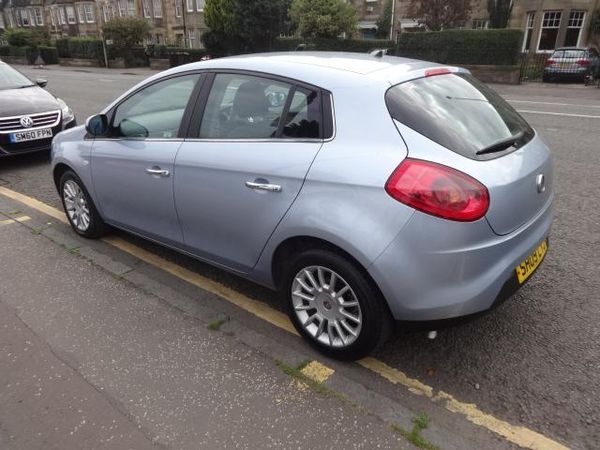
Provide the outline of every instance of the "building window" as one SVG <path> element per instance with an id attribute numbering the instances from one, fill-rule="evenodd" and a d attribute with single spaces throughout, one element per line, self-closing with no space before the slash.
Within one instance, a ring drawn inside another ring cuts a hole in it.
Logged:
<path id="1" fill-rule="evenodd" d="M 42 8 L 38 7 L 36 7 L 35 9 L 34 7 L 35 22 L 37 26 L 43 26 L 44 24 L 43 12 Z"/>
<path id="2" fill-rule="evenodd" d="M 80 23 L 85 23 L 85 17 L 84 8 L 82 4 L 78 4 L 80 5 L 77 5 L 77 11 L 79 22 Z"/>
<path id="3" fill-rule="evenodd" d="M 29 9 L 28 11 L 30 20 L 30 25 L 33 26 L 35 25 L 35 15 L 33 9 Z"/>
<path id="4" fill-rule="evenodd" d="M 127 0 L 127 15 L 131 17 L 137 16 L 136 15 L 136 9 L 135 0 Z"/>
<path id="5" fill-rule="evenodd" d="M 109 21 L 111 17 L 110 18 L 110 13 L 109 6 L 105 4 L 102 7 L 103 19 L 105 23 Z"/>
<path id="6" fill-rule="evenodd" d="M 529 51 L 530 47 L 531 39 L 533 33 L 535 18 L 535 12 L 532 11 L 527 13 L 526 19 L 526 23 L 525 32 L 523 43 L 523 47 L 522 51 Z"/>
<path id="7" fill-rule="evenodd" d="M 69 24 L 75 24 L 76 22 L 75 10 L 74 7 L 70 6 L 67 6 L 66 8 L 67 22 Z"/>
<path id="8" fill-rule="evenodd" d="M 196 9 L 198 12 L 202 12 L 204 8 L 205 4 L 205 0 L 196 0 Z"/>
<path id="9" fill-rule="evenodd" d="M 489 21 L 485 19 L 474 19 L 472 22 L 472 28 L 475 29 L 487 29 L 488 27 Z"/>
<path id="10" fill-rule="evenodd" d="M 573 10 L 570 13 L 567 30 L 566 33 L 564 46 L 579 46 L 579 42 L 585 19 L 586 12 Z"/>
<path id="11" fill-rule="evenodd" d="M 118 0 L 118 2 L 119 16 L 122 17 L 126 16 L 126 10 L 127 12 L 126 4 L 126 0 Z"/>
<path id="12" fill-rule="evenodd" d="M 94 5 L 92 4 L 85 4 L 84 7 L 85 18 L 87 23 L 94 23 L 95 21 L 95 16 Z"/>
<path id="13" fill-rule="evenodd" d="M 175 16 L 179 18 L 180 17 L 182 16 L 182 0 L 175 0 Z"/>
<path id="14" fill-rule="evenodd" d="M 194 0 L 186 0 L 187 4 L 187 11 L 189 12 L 193 12 L 194 10 Z"/>
<path id="15" fill-rule="evenodd" d="M 25 9 L 21 9 L 20 8 L 18 18 L 20 15 L 20 25 L 24 26 L 22 27 L 28 26 L 32 25 L 31 24 L 29 17 L 28 11 Z"/>
<path id="16" fill-rule="evenodd" d="M 152 16 L 151 11 L 150 0 L 143 0 L 142 3 L 143 13 L 145 18 L 151 18 Z"/>
<path id="17" fill-rule="evenodd" d="M 163 14 L 162 13 L 162 0 L 153 0 L 153 4 L 154 16 L 156 18 L 162 18 Z"/>
<path id="18" fill-rule="evenodd" d="M 550 51 L 555 49 L 562 13 L 561 11 L 544 11 L 538 47 L 538 50 L 543 51 Z"/>
<path id="19" fill-rule="evenodd" d="M 59 10 L 59 22 L 61 25 L 65 25 L 67 22 L 66 23 L 65 9 L 62 7 L 60 7 Z"/>
<path id="20" fill-rule="evenodd" d="M 0 12 L 0 29 L 5 29 L 5 25 L 3 12 Z"/>
<path id="21" fill-rule="evenodd" d="M 189 48 L 194 48 L 195 37 L 195 33 L 194 30 L 189 30 L 188 33 L 188 44 Z"/>

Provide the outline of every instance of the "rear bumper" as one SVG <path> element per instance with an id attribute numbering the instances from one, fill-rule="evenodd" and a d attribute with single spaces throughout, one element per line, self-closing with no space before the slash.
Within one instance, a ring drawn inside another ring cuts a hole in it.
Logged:
<path id="1" fill-rule="evenodd" d="M 417 212 L 393 242 L 374 262 L 369 268 L 369 272 L 382 291 L 396 320 L 409 321 L 432 321 L 456 318 L 479 313 L 490 309 L 512 296 L 520 286 L 516 278 L 515 268 L 549 235 L 552 221 L 551 197 L 542 210 L 534 218 L 514 232 L 503 236 L 495 235 L 485 219 L 470 223 L 450 222 Z"/>
<path id="2" fill-rule="evenodd" d="M 544 70 L 544 75 L 549 77 L 562 78 L 582 78 L 586 76 L 591 73 L 591 68 L 587 67 L 580 67 L 582 68 L 572 69 L 546 68 Z"/>

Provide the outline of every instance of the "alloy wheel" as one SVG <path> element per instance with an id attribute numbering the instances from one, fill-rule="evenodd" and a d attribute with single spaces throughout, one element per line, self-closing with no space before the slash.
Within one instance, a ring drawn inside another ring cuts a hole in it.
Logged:
<path id="1" fill-rule="evenodd" d="M 346 347 L 354 343 L 359 336 L 362 328 L 363 318 L 359 302 L 356 295 L 350 285 L 337 272 L 322 266 L 309 266 L 299 271 L 294 278 L 291 291 L 293 309 L 303 329 L 319 343 L 332 347 Z"/>
<path id="2" fill-rule="evenodd" d="M 74 180 L 67 180 L 63 186 L 63 198 L 66 211 L 71 222 L 77 230 L 84 232 L 87 231 L 90 225 L 90 210 L 84 193 L 80 186 Z"/>

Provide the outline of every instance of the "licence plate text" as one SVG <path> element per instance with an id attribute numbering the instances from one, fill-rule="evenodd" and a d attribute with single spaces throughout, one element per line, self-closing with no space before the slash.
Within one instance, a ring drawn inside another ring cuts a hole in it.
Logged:
<path id="1" fill-rule="evenodd" d="M 544 240 L 520 265 L 516 267 L 516 273 L 520 284 L 524 283 L 538 267 L 544 258 L 547 252 L 548 246 L 547 240 Z"/>
<path id="2" fill-rule="evenodd" d="M 52 129 L 46 128 L 47 129 L 42 129 L 30 131 L 26 131 L 14 133 L 10 134 L 10 139 L 11 143 L 17 143 L 22 142 L 42 139 L 49 138 L 53 136 Z"/>

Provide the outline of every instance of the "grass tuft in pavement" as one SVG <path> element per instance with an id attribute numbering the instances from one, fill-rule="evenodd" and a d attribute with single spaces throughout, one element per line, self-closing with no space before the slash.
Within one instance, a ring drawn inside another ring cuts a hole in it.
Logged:
<path id="1" fill-rule="evenodd" d="M 208 323 L 207 328 L 208 329 L 212 331 L 216 331 L 220 330 L 221 326 L 227 322 L 227 319 L 216 319 Z"/>
<path id="2" fill-rule="evenodd" d="M 421 434 L 422 430 L 426 429 L 429 425 L 430 419 L 425 413 L 422 413 L 412 419 L 414 425 L 411 431 L 409 431 L 396 424 L 391 424 L 391 427 L 394 432 L 399 434 L 404 437 L 417 447 L 427 450 L 439 450 L 439 447 L 427 441 Z"/>

